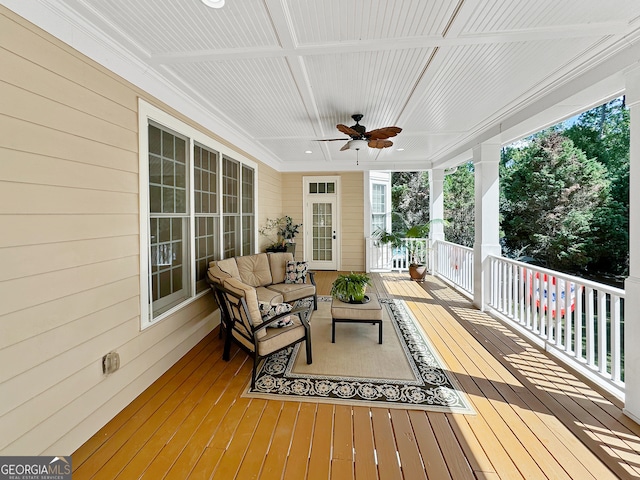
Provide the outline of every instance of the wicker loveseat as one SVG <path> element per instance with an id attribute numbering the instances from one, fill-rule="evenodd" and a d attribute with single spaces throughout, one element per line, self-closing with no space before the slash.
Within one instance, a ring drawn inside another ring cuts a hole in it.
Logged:
<path id="1" fill-rule="evenodd" d="M 208 273 L 208 280 L 210 285 L 223 285 L 225 280 L 232 278 L 249 286 L 255 288 L 258 301 L 272 304 L 285 302 L 290 303 L 303 298 L 314 297 L 314 310 L 317 309 L 317 296 L 314 276 L 314 272 L 306 272 L 309 282 L 301 283 L 286 283 L 286 274 L 287 262 L 294 262 L 293 254 L 285 251 L 277 253 L 264 253 L 235 257 L 210 263 Z"/>
<path id="2" fill-rule="evenodd" d="M 277 306 L 284 303 L 291 304 L 297 300 L 313 298 L 313 310 L 317 309 L 317 298 L 314 274 L 306 271 L 304 262 L 294 262 L 292 253 L 280 252 L 236 257 L 209 263 L 208 280 L 221 310 L 221 332 L 227 331 L 223 359 L 228 360 L 231 340 L 235 340 L 239 345 L 254 356 L 254 372 L 259 357 L 285 347 L 291 343 L 283 341 L 292 335 L 297 326 L 305 325 L 306 334 L 300 329 L 300 334 L 309 338 L 307 318 L 300 317 L 299 312 L 294 311 L 286 312 L 266 321 L 261 311 L 263 306 Z M 277 328 L 275 320 L 290 317 L 294 318 L 291 325 Z M 307 345 L 310 361 L 310 340 Z M 283 340 L 282 346 L 278 346 L 279 338 Z M 238 301 L 234 296 L 242 300 Z"/>

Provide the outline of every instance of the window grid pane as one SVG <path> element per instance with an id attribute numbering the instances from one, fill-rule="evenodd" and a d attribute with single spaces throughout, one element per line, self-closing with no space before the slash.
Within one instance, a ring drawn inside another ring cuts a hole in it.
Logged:
<path id="1" fill-rule="evenodd" d="M 217 186 L 218 154 L 198 145 L 194 145 L 194 181 L 195 213 L 209 213 L 214 214 L 218 213 L 217 194 Z"/>
<path id="2" fill-rule="evenodd" d="M 239 216 L 225 215 L 223 219 L 223 250 L 224 258 L 229 258 L 240 254 L 238 246 L 239 238 Z"/>
<path id="3" fill-rule="evenodd" d="M 232 213 L 239 213 L 239 163 L 226 157 L 223 157 L 223 213 L 227 214 Z"/>
<path id="4" fill-rule="evenodd" d="M 188 233 L 189 220 L 187 198 L 187 140 L 169 131 L 150 124 L 148 128 L 149 148 L 149 177 L 150 235 L 149 239 L 153 313 L 157 315 L 187 298 L 189 289 L 188 241 Z"/>
<path id="5" fill-rule="evenodd" d="M 312 209 L 313 246 L 312 256 L 314 261 L 332 261 L 332 203 L 314 203 Z"/>
<path id="6" fill-rule="evenodd" d="M 243 165 L 242 170 L 242 255 L 249 255 L 255 253 L 254 236 L 255 238 L 255 221 L 254 214 L 255 204 L 254 200 L 255 196 L 255 174 L 254 169 Z"/>
<path id="7" fill-rule="evenodd" d="M 376 214 L 382 214 L 386 213 L 385 209 L 386 191 L 386 185 L 378 184 L 372 184 L 372 212 Z"/>
<path id="8" fill-rule="evenodd" d="M 177 293 L 178 299 L 184 299 L 186 294 L 182 292 L 185 281 L 183 274 L 185 270 L 186 248 L 185 236 L 188 219 L 183 217 L 163 217 L 152 219 L 150 244 L 151 254 L 151 271 L 153 288 L 152 297 L 154 302 Z"/>
<path id="9" fill-rule="evenodd" d="M 210 262 L 220 258 L 218 253 L 219 235 L 219 216 L 198 216 L 196 220 L 196 278 L 197 282 L 195 291 L 199 292 L 208 288 L 206 282 L 206 274 Z"/>

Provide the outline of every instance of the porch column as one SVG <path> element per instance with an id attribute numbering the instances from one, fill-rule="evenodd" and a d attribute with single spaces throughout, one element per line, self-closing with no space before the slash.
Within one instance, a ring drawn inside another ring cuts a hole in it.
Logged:
<path id="1" fill-rule="evenodd" d="M 436 240 L 444 241 L 445 238 L 443 221 L 444 217 L 444 195 L 443 190 L 445 173 L 444 175 L 444 169 L 432 169 L 429 173 L 429 186 L 430 190 L 429 201 L 429 217 L 432 222 L 429 231 L 429 269 L 433 275 L 436 270 L 436 266 L 437 258 L 436 251 L 434 247 Z"/>
<path id="2" fill-rule="evenodd" d="M 490 270 L 488 264 L 488 255 L 501 255 L 501 248 L 499 242 L 499 175 L 500 143 L 496 141 L 483 143 L 473 148 L 473 158 L 475 173 L 475 231 L 474 254 L 474 305 L 482 311 L 487 307 L 490 296 Z"/>
<path id="3" fill-rule="evenodd" d="M 624 331 L 625 356 L 624 360 L 625 374 L 625 404 L 624 413 L 640 424 L 640 351 L 637 347 L 640 343 L 640 191 L 637 187 L 640 183 L 640 71 L 636 70 L 626 76 L 626 103 L 630 110 L 630 173 L 629 244 L 630 255 L 629 262 L 629 275 L 625 282 Z"/>

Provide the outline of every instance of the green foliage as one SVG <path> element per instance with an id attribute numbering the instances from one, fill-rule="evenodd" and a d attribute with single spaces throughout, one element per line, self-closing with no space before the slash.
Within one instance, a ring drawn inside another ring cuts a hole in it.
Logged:
<path id="1" fill-rule="evenodd" d="M 503 154 L 504 178 L 501 182 L 503 197 L 502 205 L 505 252 L 523 252 L 532 257 L 544 260 L 549 268 L 565 271 L 572 271 L 585 268 L 591 259 L 589 245 L 594 235 L 591 228 L 596 212 L 604 206 L 609 186 L 606 168 L 594 159 L 587 158 L 583 151 L 575 147 L 572 141 L 552 130 L 536 136 L 531 143 L 520 149 L 507 149 Z"/>
<path id="2" fill-rule="evenodd" d="M 350 274 L 340 274 L 333 283 L 330 293 L 333 297 L 346 302 L 351 300 L 358 301 L 363 301 L 367 285 L 371 285 L 371 279 L 366 273 L 355 273 L 351 272 Z"/>
<path id="3" fill-rule="evenodd" d="M 379 229 L 372 233 L 372 237 L 376 245 L 390 244 L 394 247 L 403 247 L 407 249 L 408 253 L 408 257 L 411 264 L 416 265 L 423 264 L 426 260 L 427 251 L 424 242 L 405 242 L 405 239 L 421 239 L 428 238 L 431 224 L 437 220 L 432 220 L 422 224 L 413 225 L 403 231 L 397 232 L 388 232 L 385 230 Z"/>
<path id="4" fill-rule="evenodd" d="M 264 226 L 259 229 L 259 233 L 267 237 L 271 242 L 268 248 L 275 248 L 281 246 L 283 246 L 286 240 L 293 240 L 298 233 L 302 224 L 294 224 L 291 216 L 283 216 L 275 219 L 267 219 Z"/>
<path id="5" fill-rule="evenodd" d="M 444 214 L 445 222 L 444 229 L 445 237 L 448 241 L 465 246 L 472 247 L 474 242 L 475 222 L 475 204 L 474 171 L 473 162 L 459 166 L 455 172 L 445 176 L 444 183 Z"/>
<path id="6" fill-rule="evenodd" d="M 573 140 L 576 147 L 582 149 L 589 158 L 594 158 L 606 168 L 610 184 L 604 204 L 595 212 L 591 228 L 593 236 L 588 246 L 590 260 L 588 270 L 623 275 L 628 272 L 629 230 L 629 147 L 630 141 L 629 112 L 624 103 L 624 98 L 619 98 L 582 114 L 574 125 L 564 131 L 564 135 Z"/>
<path id="7" fill-rule="evenodd" d="M 504 254 L 515 257 L 522 255 L 532 256 L 549 267 L 568 272 L 617 274 L 624 275 L 628 272 L 629 233 L 629 112 L 622 97 L 584 113 L 573 123 L 560 124 L 503 150 L 500 174 L 501 196 L 501 234 Z M 445 238 L 449 241 L 471 247 L 474 242 L 474 171 L 472 162 L 458 167 L 457 172 L 444 176 L 444 198 Z M 399 172 L 392 175 L 393 232 L 400 232 L 380 239 L 381 243 L 399 244 L 393 237 L 402 238 L 410 226 L 429 223 L 428 176 L 419 172 Z"/>
<path id="8" fill-rule="evenodd" d="M 394 213 L 392 217 L 392 231 L 405 231 L 413 225 L 426 224 L 429 220 L 429 185 L 428 172 L 394 172 L 392 175 L 392 210 Z"/>

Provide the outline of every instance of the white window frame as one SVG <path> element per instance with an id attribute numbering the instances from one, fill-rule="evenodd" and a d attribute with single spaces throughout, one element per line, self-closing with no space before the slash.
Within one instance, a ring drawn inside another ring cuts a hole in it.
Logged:
<path id="1" fill-rule="evenodd" d="M 241 193 L 243 165 L 252 168 L 254 172 L 253 184 L 254 188 L 254 219 L 258 218 L 258 164 L 242 155 L 190 125 L 178 119 L 144 100 L 139 97 L 138 106 L 139 154 L 140 271 L 140 293 L 141 331 L 175 313 L 202 296 L 210 293 L 206 290 L 196 293 L 197 274 L 195 254 L 195 220 L 193 152 L 195 142 L 218 153 L 219 171 L 221 173 L 222 158 L 225 156 L 240 163 L 239 211 L 242 216 L 242 202 Z M 149 241 L 150 231 L 148 126 L 150 121 L 175 132 L 187 138 L 189 144 L 188 151 L 189 219 L 189 265 L 191 277 L 187 299 L 154 317 L 151 298 L 150 247 Z M 219 214 L 219 237 L 220 258 L 222 258 L 223 228 L 221 174 L 218 176 Z M 254 232 L 253 245 L 258 246 L 258 230 L 254 220 Z M 240 228 L 240 246 L 242 241 L 242 228 Z"/>
<path id="2" fill-rule="evenodd" d="M 385 185 L 385 230 L 389 232 L 391 231 L 392 220 L 391 201 L 391 178 L 392 172 L 388 171 L 369 171 L 365 177 L 365 215 L 368 220 L 365 225 L 365 236 L 369 237 L 374 233 L 372 230 L 373 206 L 373 184 Z"/>

